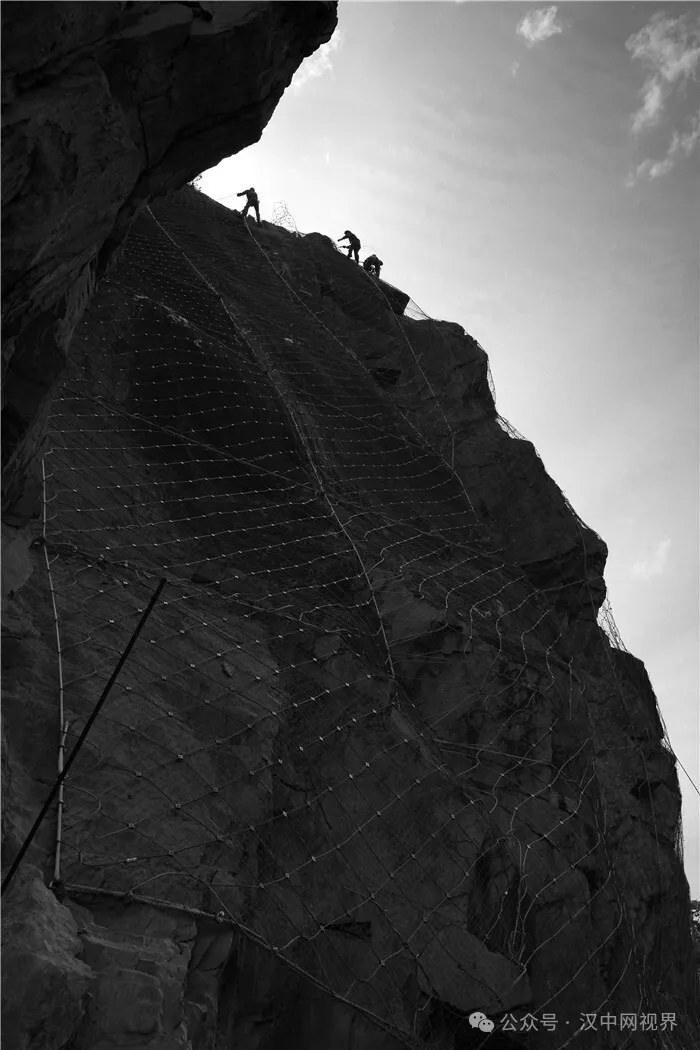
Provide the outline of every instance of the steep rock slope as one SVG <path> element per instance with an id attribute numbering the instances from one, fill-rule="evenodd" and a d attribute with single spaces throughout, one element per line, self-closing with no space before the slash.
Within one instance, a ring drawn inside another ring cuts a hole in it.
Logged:
<path id="1" fill-rule="evenodd" d="M 32 513 L 38 480 L 30 471 L 41 438 L 47 398 L 64 366 L 72 331 L 116 246 L 122 241 L 133 218 L 152 195 L 182 185 L 199 172 L 258 140 L 300 62 L 331 36 L 336 23 L 336 3 L 10 3 L 3 3 L 3 146 L 2 167 L 3 271 L 3 478 L 5 519 L 20 523 Z"/>
<path id="2" fill-rule="evenodd" d="M 152 205 L 134 224 L 128 242 L 75 334 L 71 365 L 52 408 L 43 466 L 45 525 L 24 531 L 7 606 L 5 835 L 9 853 L 16 850 L 52 778 L 61 725 L 71 748 L 160 578 L 169 582 L 67 781 L 59 870 L 54 866 L 55 826 L 46 824 L 30 857 L 59 892 L 47 894 L 36 868 L 26 867 L 8 896 L 10 921 L 5 967 L 17 1046 L 90 1047 L 378 1048 L 475 1046 L 689 1048 L 694 1040 L 687 888 L 678 852 L 680 798 L 675 770 L 644 667 L 598 627 L 605 546 L 573 513 L 529 443 L 512 436 L 495 412 L 485 352 L 458 325 L 401 315 L 379 285 L 336 251 L 328 238 L 265 224 L 248 228 L 239 217 L 188 188 Z M 474 1009 L 494 1017 L 498 1031 L 484 1034 L 466 1021 Z M 615 1024 L 580 1029 L 583 1014 L 615 1016 Z M 655 1014 L 656 1027 L 627 1020 Z"/>

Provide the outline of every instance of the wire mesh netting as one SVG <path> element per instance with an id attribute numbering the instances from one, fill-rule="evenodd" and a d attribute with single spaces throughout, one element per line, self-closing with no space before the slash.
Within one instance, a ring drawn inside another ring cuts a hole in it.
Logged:
<path id="1" fill-rule="evenodd" d="M 684 912 L 673 806 L 655 806 L 652 784 L 676 780 L 644 669 L 624 649 L 608 606 L 595 599 L 597 572 L 572 574 L 565 610 L 512 556 L 513 546 L 533 514 L 507 487 L 487 514 L 469 480 L 478 448 L 489 446 L 489 474 L 510 486 L 508 470 L 531 446 L 496 414 L 486 354 L 457 326 L 434 322 L 414 305 L 397 309 L 394 289 L 354 268 L 321 234 L 300 235 L 284 205 L 275 208 L 276 225 L 250 226 L 192 190 L 156 203 L 135 225 L 118 264 L 105 280 L 76 339 L 73 365 L 51 417 L 51 447 L 46 456 L 46 540 L 57 607 L 63 686 L 60 724 L 69 721 L 68 748 L 76 739 L 160 577 L 169 582 L 67 781 L 61 876 L 69 891 L 124 895 L 218 916 L 336 998 L 355 1006 L 409 1045 L 429 1046 L 441 1024 L 473 1034 L 465 1015 L 561 1017 L 526 1045 L 587 1045 L 578 1029 L 582 1013 L 659 1017 L 641 1028 L 647 1042 L 610 1042 L 609 1046 L 681 1046 L 683 977 L 676 953 Z M 439 394 L 429 361 L 455 344 L 475 378 L 469 398 L 459 393 L 463 423 Z M 630 905 L 636 894 L 665 894 L 669 911 L 654 917 Z M 576 649 L 577 622 L 586 619 L 586 650 Z M 571 511 L 568 528 L 591 534 Z"/>

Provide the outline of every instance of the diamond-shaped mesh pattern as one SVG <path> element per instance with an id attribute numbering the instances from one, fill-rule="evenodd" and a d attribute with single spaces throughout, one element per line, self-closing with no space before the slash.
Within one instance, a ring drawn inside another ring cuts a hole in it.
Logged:
<path id="1" fill-rule="evenodd" d="M 62 876 L 69 891 L 126 894 L 220 916 L 335 996 L 360 1008 L 413 1046 L 429 1045 L 445 1003 L 464 1038 L 469 1008 L 496 1014 L 555 1013 L 578 1023 L 582 1011 L 682 1011 L 662 991 L 667 952 L 678 930 L 654 926 L 653 944 L 639 944 L 640 917 L 628 913 L 623 881 L 633 877 L 619 860 L 619 783 L 652 784 L 663 748 L 653 695 L 646 715 L 633 698 L 649 685 L 620 640 L 608 605 L 600 615 L 597 664 L 565 649 L 561 617 L 484 521 L 453 461 L 460 436 L 423 368 L 417 331 L 443 340 L 443 330 L 412 305 L 402 318 L 389 308 L 382 287 L 358 272 L 343 286 L 351 265 L 318 238 L 247 226 L 193 191 L 160 202 L 136 222 L 119 263 L 105 280 L 77 337 L 72 370 L 53 409 L 46 467 L 46 537 L 59 621 L 69 751 L 162 575 L 169 582 L 67 780 Z M 640 848 L 653 848 L 644 878 L 667 887 L 678 859 L 650 796 Z M 407 364 L 398 401 L 371 360 L 378 334 Z M 563 1021 L 531 1046 L 596 1045 Z M 679 1032 L 655 1031 L 639 1046 L 681 1046 Z M 299 233 L 282 205 L 277 225 Z"/>

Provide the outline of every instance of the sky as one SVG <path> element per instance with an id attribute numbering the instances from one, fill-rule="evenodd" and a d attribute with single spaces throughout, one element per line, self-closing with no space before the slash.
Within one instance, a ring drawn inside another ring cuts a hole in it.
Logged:
<path id="1" fill-rule="evenodd" d="M 234 193 L 253 184 L 260 195 L 262 218 L 273 219 L 275 204 L 284 201 L 302 233 L 317 230 L 336 238 L 348 227 L 384 261 L 383 277 L 404 290 L 430 316 L 460 323 L 488 351 L 500 414 L 537 447 L 547 469 L 585 522 L 601 535 L 610 549 L 605 577 L 613 613 L 625 646 L 647 666 L 674 751 L 696 785 L 700 783 L 699 463 L 700 5 L 689 3 L 572 3 L 538 6 L 517 3 L 369 2 L 340 2 L 339 25 L 332 39 L 302 64 L 258 143 L 203 174 L 201 189 L 231 207 L 241 207 Z M 700 898 L 699 796 L 682 768 L 685 864 L 693 898 Z"/>

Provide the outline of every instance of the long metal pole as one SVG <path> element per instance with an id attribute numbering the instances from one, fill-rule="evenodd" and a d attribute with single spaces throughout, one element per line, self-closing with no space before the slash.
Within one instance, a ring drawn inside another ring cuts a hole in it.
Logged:
<path id="1" fill-rule="evenodd" d="M 32 841 L 69 771 L 84 741 L 88 734 L 135 643 L 143 627 L 167 581 L 163 577 L 157 587 L 118 663 L 89 718 L 69 758 L 54 784 L 40 812 L 2 883 L 0 894 L 4 894 Z"/>
<path id="2" fill-rule="evenodd" d="M 62 845 L 63 819 L 64 801 L 64 784 L 61 783 L 58 791 L 55 856 L 54 865 L 53 884 L 59 883 L 60 879 L 61 849 Z M 70 721 L 65 721 L 61 734 L 61 738 L 59 747 L 58 768 L 59 776 L 62 772 L 64 767 L 65 746 L 67 734 L 70 726 Z"/>

